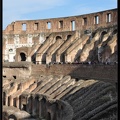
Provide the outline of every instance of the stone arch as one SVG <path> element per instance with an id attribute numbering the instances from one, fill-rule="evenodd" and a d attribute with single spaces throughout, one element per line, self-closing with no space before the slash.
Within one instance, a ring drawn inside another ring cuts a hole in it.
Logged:
<path id="1" fill-rule="evenodd" d="M 56 40 L 62 39 L 62 37 L 60 36 L 56 36 Z"/>
<path id="2" fill-rule="evenodd" d="M 116 34 L 117 33 L 117 29 L 114 29 L 112 33 L 112 36 Z"/>
<path id="3" fill-rule="evenodd" d="M 100 41 L 101 43 L 103 39 L 105 34 L 107 34 L 107 31 L 102 31 L 100 37 Z"/>
<path id="4" fill-rule="evenodd" d="M 26 61 L 27 57 L 26 59 L 26 54 L 24 52 L 20 52 L 20 55 L 21 61 Z"/>
<path id="5" fill-rule="evenodd" d="M 67 41 L 69 38 L 73 35 L 67 35 Z"/>
<path id="6" fill-rule="evenodd" d="M 8 117 L 8 120 L 17 120 L 16 116 L 12 114 Z"/>
<path id="7" fill-rule="evenodd" d="M 63 39 L 66 40 L 67 40 L 73 35 L 70 34 L 66 34 L 68 35 L 65 35 Z"/>

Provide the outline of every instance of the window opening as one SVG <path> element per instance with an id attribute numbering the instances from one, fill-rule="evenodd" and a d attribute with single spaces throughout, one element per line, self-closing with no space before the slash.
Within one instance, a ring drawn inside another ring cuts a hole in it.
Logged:
<path id="1" fill-rule="evenodd" d="M 14 25 L 12 25 L 12 29 L 14 32 Z"/>
<path id="2" fill-rule="evenodd" d="M 51 22 L 47 22 L 47 29 L 51 29 Z"/>
<path id="3" fill-rule="evenodd" d="M 109 12 L 106 17 L 107 17 L 106 20 L 107 18 L 106 22 L 111 22 L 111 14 Z"/>
<path id="4" fill-rule="evenodd" d="M 71 21 L 71 26 L 73 32 L 75 29 L 75 21 Z"/>
<path id="5" fill-rule="evenodd" d="M 59 28 L 63 28 L 63 21 L 59 21 Z"/>
<path id="6" fill-rule="evenodd" d="M 87 18 L 83 18 L 83 25 L 87 25 Z"/>
<path id="7" fill-rule="evenodd" d="M 26 24 L 24 22 L 22 25 L 22 30 L 24 30 L 25 32 L 26 28 Z"/>
<path id="8" fill-rule="evenodd" d="M 38 23 L 35 23 L 34 26 L 34 30 L 38 30 Z"/>
<path id="9" fill-rule="evenodd" d="M 99 24 L 99 16 L 95 16 L 94 19 L 94 24 Z"/>

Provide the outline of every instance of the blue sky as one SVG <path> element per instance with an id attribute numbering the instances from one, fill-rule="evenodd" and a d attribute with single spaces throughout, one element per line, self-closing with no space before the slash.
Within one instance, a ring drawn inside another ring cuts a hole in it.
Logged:
<path id="1" fill-rule="evenodd" d="M 78 15 L 86 14 L 94 12 L 104 11 L 105 10 L 117 8 L 117 0 L 3 0 L 3 30 L 10 24 L 14 21 L 23 20 L 27 20 L 44 19 L 49 18 L 64 17 Z"/>

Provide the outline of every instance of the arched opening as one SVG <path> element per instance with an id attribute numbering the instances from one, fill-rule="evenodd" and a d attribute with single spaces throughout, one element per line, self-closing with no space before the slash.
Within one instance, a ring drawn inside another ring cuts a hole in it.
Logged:
<path id="1" fill-rule="evenodd" d="M 21 61 L 26 61 L 26 57 L 25 53 L 22 52 L 20 53 Z"/>
<path id="2" fill-rule="evenodd" d="M 71 36 L 73 35 L 68 35 L 67 37 L 67 41 Z"/>
<path id="3" fill-rule="evenodd" d="M 26 104 L 23 104 L 23 106 L 22 110 L 26 111 Z"/>
<path id="4" fill-rule="evenodd" d="M 60 62 L 66 63 L 65 62 L 65 52 L 63 52 L 60 56 Z"/>
<path id="5" fill-rule="evenodd" d="M 59 36 L 56 36 L 56 40 L 63 39 Z"/>
<path id="6" fill-rule="evenodd" d="M 17 120 L 16 116 L 12 114 L 8 117 L 8 120 Z"/>
<path id="7" fill-rule="evenodd" d="M 56 62 L 56 53 L 55 53 L 53 54 L 52 55 L 52 59 L 51 60 L 53 63 Z"/>
<path id="8" fill-rule="evenodd" d="M 101 43 L 104 38 L 104 36 L 108 33 L 105 31 L 104 30 L 101 34 L 100 39 L 100 41 Z"/>

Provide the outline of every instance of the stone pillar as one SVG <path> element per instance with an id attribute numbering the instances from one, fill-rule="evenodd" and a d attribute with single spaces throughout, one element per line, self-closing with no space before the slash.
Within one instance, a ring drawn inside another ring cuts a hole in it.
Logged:
<path id="1" fill-rule="evenodd" d="M 42 55 L 41 54 L 37 54 L 36 56 L 36 60 L 38 64 L 42 64 Z"/>
<path id="2" fill-rule="evenodd" d="M 16 99 L 16 107 L 19 108 L 19 96 L 17 96 Z"/>
<path id="3" fill-rule="evenodd" d="M 50 60 L 52 59 L 52 55 L 50 54 L 48 55 L 46 55 L 46 64 L 48 64 L 53 61 Z"/>
<path id="4" fill-rule="evenodd" d="M 9 96 L 9 105 L 12 106 L 13 106 L 13 97 L 11 96 Z"/>
<path id="5" fill-rule="evenodd" d="M 32 95 L 32 116 L 35 116 L 36 114 L 36 103 L 35 99 L 35 95 L 36 94 Z"/>
<path id="6" fill-rule="evenodd" d="M 31 114 L 32 114 L 32 97 L 29 95 L 28 94 L 26 106 L 26 111 Z"/>
<path id="7" fill-rule="evenodd" d="M 28 56 L 27 59 L 28 62 L 31 62 L 31 56 Z"/>
<path id="8" fill-rule="evenodd" d="M 69 54 L 66 54 L 65 57 L 65 62 L 72 62 L 71 57 Z"/>
<path id="9" fill-rule="evenodd" d="M 8 96 L 6 94 L 5 99 L 5 105 L 8 106 Z"/>
<path id="10" fill-rule="evenodd" d="M 39 95 L 39 100 L 38 98 L 39 106 L 39 118 L 42 118 L 42 104 L 41 99 L 42 101 L 43 96 Z"/>
<path id="11" fill-rule="evenodd" d="M 60 62 L 60 55 L 57 54 L 56 57 L 56 62 Z"/>

